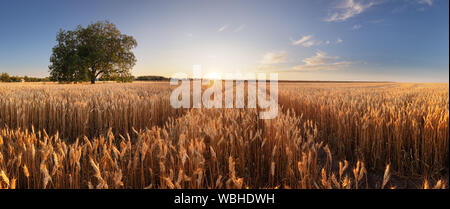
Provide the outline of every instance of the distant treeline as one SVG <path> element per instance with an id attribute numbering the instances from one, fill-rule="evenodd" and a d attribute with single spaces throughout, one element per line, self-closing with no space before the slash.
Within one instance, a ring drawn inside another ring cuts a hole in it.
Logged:
<path id="1" fill-rule="evenodd" d="M 123 82 L 140 81 L 167 81 L 171 79 L 161 76 L 139 76 L 135 77 L 133 76 L 125 78 L 121 77 L 117 77 L 109 76 L 110 77 L 103 76 L 105 77 L 101 77 L 97 80 L 102 81 L 112 81 Z M 1 73 L 0 76 L 0 82 L 23 82 L 21 81 L 28 82 L 49 82 L 52 80 L 48 77 L 44 78 L 40 78 L 24 76 L 11 76 L 7 73 Z"/>
<path id="2" fill-rule="evenodd" d="M 48 78 L 40 78 L 24 76 L 23 77 L 19 76 L 11 76 L 7 73 L 1 73 L 0 78 L 0 82 L 19 82 L 23 81 L 28 82 L 47 82 L 51 80 Z"/>
<path id="3" fill-rule="evenodd" d="M 139 76 L 134 79 L 137 81 L 167 81 L 171 79 L 161 76 Z"/>
<path id="4" fill-rule="evenodd" d="M 112 81 L 123 82 L 142 81 L 167 81 L 171 79 L 161 76 L 136 76 L 138 77 L 132 76 L 124 77 L 119 76 L 117 77 L 111 76 L 105 77 L 107 76 L 103 76 L 98 79 L 100 81 Z"/>

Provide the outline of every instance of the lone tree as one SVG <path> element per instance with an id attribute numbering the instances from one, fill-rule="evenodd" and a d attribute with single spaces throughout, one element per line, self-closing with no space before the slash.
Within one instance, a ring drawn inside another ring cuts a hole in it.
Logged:
<path id="1" fill-rule="evenodd" d="M 136 58 L 131 50 L 137 46 L 136 40 L 131 36 L 121 34 L 114 24 L 107 21 L 99 21 L 84 28 L 80 25 L 74 30 L 60 30 L 57 35 L 56 39 L 58 43 L 52 50 L 53 52 L 50 58 L 51 65 L 49 66 L 50 72 L 50 78 L 55 81 L 70 81 L 74 82 L 83 81 L 90 81 L 93 85 L 99 76 L 105 78 L 112 77 L 121 80 L 131 77 L 130 71 L 136 62 Z"/>

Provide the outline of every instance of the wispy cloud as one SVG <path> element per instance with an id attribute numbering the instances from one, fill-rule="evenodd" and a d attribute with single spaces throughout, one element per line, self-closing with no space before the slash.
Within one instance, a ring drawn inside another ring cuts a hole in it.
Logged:
<path id="1" fill-rule="evenodd" d="M 430 7 L 434 5 L 435 0 L 407 0 L 404 5 L 403 3 L 402 5 L 397 7 L 392 10 L 393 13 L 398 13 L 403 12 L 409 9 L 411 9 L 411 7 L 416 8 L 416 10 L 421 12 L 425 11 L 427 6 Z M 417 8 L 418 7 L 420 8 Z"/>
<path id="2" fill-rule="evenodd" d="M 358 30 L 363 26 L 360 24 L 356 24 L 351 28 L 354 30 Z"/>
<path id="3" fill-rule="evenodd" d="M 315 39 L 313 36 L 314 35 L 305 35 L 307 36 L 302 36 L 300 39 L 296 40 L 295 40 L 291 38 L 291 43 L 296 46 L 299 45 L 308 48 L 308 47 L 324 45 L 328 45 L 332 43 L 329 40 L 325 41 Z M 344 42 L 340 38 L 334 43 L 338 44 Z"/>
<path id="4" fill-rule="evenodd" d="M 433 4 L 433 0 L 416 0 L 417 3 L 421 5 L 428 5 L 430 8 Z M 427 9 L 423 6 L 419 8 L 418 7 L 417 11 L 422 12 L 423 12 Z"/>
<path id="5" fill-rule="evenodd" d="M 320 45 L 320 43 L 318 43 L 318 42 L 314 40 L 310 40 L 310 41 L 305 42 L 301 45 L 305 47 L 310 47 L 316 45 Z"/>
<path id="6" fill-rule="evenodd" d="M 284 63 L 288 56 L 288 53 L 285 51 L 280 51 L 276 52 L 269 52 L 265 54 L 262 58 L 258 67 L 258 69 L 263 70 L 269 69 L 273 69 L 276 64 Z"/>
<path id="7" fill-rule="evenodd" d="M 305 35 L 307 36 L 302 36 L 301 38 L 297 40 L 293 40 L 291 39 L 292 44 L 295 45 L 302 45 L 306 43 L 308 41 L 313 38 L 313 35 Z"/>
<path id="8" fill-rule="evenodd" d="M 300 45 L 304 47 L 309 47 L 321 45 L 325 42 L 319 40 L 315 40 L 313 37 L 313 35 L 305 35 L 307 36 L 302 36 L 300 39 L 296 40 L 294 40 L 291 38 L 292 45 Z"/>
<path id="9" fill-rule="evenodd" d="M 340 44 L 344 42 L 343 41 L 341 38 L 339 38 L 336 40 L 336 44 Z"/>
<path id="10" fill-rule="evenodd" d="M 417 2 L 420 4 L 427 4 L 428 6 L 432 6 L 433 4 L 433 0 L 418 0 Z"/>
<path id="11" fill-rule="evenodd" d="M 261 61 L 261 64 L 267 65 L 270 64 L 277 64 L 281 63 L 285 61 L 288 55 L 288 53 L 284 51 L 280 51 L 278 52 L 269 52 L 264 55 Z"/>
<path id="12" fill-rule="evenodd" d="M 238 32 L 243 30 L 243 28 L 244 30 L 246 26 L 247 25 L 243 24 L 241 25 L 233 31 L 236 32 Z"/>
<path id="13" fill-rule="evenodd" d="M 362 13 L 373 6 L 374 6 L 378 3 L 374 0 L 363 1 L 353 0 L 345 0 L 340 2 L 333 10 L 325 20 L 327 22 L 341 22 L 358 15 Z"/>
<path id="14" fill-rule="evenodd" d="M 229 24 L 225 24 L 227 25 L 224 25 L 217 30 L 217 32 L 221 32 L 225 30 L 229 27 Z"/>
<path id="15" fill-rule="evenodd" d="M 303 60 L 304 64 L 295 66 L 292 69 L 296 71 L 310 72 L 314 71 L 333 70 L 338 70 L 348 66 L 352 64 L 352 62 L 346 61 L 336 61 L 340 58 L 336 56 L 332 57 L 333 56 L 327 56 L 327 54 L 323 52 L 319 51 L 317 52 L 316 52 L 315 56 L 307 58 Z"/>

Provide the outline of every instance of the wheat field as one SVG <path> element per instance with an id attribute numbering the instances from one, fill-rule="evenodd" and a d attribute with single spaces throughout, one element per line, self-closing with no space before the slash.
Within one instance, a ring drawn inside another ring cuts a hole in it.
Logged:
<path id="1" fill-rule="evenodd" d="M 449 84 L 365 83 L 279 83 L 279 99 L 280 111 L 275 119 L 260 120 L 257 109 L 175 109 L 170 106 L 169 97 L 173 87 L 166 82 L 143 82 L 127 84 L 108 83 L 95 85 L 69 84 L 0 84 L 0 188 L 21 189 L 179 189 L 243 189 L 247 188 L 322 189 L 334 189 L 447 188 L 449 161 Z"/>

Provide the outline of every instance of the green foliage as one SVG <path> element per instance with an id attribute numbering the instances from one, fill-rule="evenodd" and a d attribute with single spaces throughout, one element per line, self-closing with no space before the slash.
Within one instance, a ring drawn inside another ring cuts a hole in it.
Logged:
<path id="1" fill-rule="evenodd" d="M 26 82 L 46 82 L 50 81 L 50 78 L 39 78 L 24 76 L 25 77 L 15 76 L 11 76 L 7 73 L 1 73 L 0 76 L 0 82 L 20 82 L 23 80 Z"/>
<path id="2" fill-rule="evenodd" d="M 130 77 L 130 71 L 136 62 L 136 58 L 131 50 L 137 46 L 136 40 L 131 36 L 125 35 L 120 33 L 116 26 L 108 21 L 99 21 L 84 28 L 80 25 L 74 31 L 69 31 L 60 30 L 56 39 L 58 43 L 53 49 L 52 55 L 50 59 L 51 65 L 49 66 L 51 79 L 55 81 L 73 82 L 82 81 L 90 81 L 94 84 L 98 77 L 119 80 L 128 80 Z"/>
<path id="3" fill-rule="evenodd" d="M 104 74 L 98 79 L 101 81 L 116 81 L 122 83 L 126 83 L 134 81 L 135 78 L 129 73 L 112 73 L 108 74 Z"/>
<path id="4" fill-rule="evenodd" d="M 3 82 L 11 82 L 10 77 L 8 73 L 2 73 L 0 76 L 0 81 Z"/>

